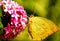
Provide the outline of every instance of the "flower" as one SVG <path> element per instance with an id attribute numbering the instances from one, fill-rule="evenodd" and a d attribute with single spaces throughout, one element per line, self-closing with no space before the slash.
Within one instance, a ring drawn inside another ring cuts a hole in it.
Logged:
<path id="1" fill-rule="evenodd" d="M 6 14 L 10 14 L 11 15 L 10 22 L 10 24 L 9 22 L 5 28 L 4 26 L 5 34 L 2 36 L 6 39 L 7 37 L 7 39 L 14 38 L 17 34 L 25 29 L 27 21 L 27 16 L 26 12 L 23 7 L 24 6 L 22 6 L 18 4 L 16 4 L 18 3 L 11 0 L 2 0 L 4 1 L 0 2 L 0 6 L 4 5 L 3 9 L 4 7 L 3 11 L 5 12 L 9 12 Z"/>

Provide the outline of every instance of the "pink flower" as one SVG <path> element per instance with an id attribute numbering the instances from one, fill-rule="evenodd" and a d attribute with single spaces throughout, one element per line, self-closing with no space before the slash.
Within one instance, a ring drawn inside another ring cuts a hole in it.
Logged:
<path id="1" fill-rule="evenodd" d="M 12 23 L 8 23 L 6 27 L 4 28 L 5 32 L 4 36 L 3 34 L 4 38 L 5 38 L 9 39 L 15 37 L 17 34 L 25 29 L 27 21 L 27 17 L 26 12 L 23 7 L 18 4 L 15 2 L 11 0 L 2 0 L 4 1 L 0 2 L 0 7 L 3 3 L 4 5 L 4 10 L 2 11 L 7 12 L 8 12 L 11 16 L 10 22 Z"/>
<path id="2" fill-rule="evenodd" d="M 0 7 L 3 3 L 4 2 L 0 2 Z"/>

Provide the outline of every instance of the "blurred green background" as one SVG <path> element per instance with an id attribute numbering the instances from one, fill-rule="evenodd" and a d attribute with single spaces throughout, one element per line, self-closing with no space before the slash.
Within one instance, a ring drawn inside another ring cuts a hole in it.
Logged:
<path id="1" fill-rule="evenodd" d="M 60 0 L 13 0 L 15 1 L 22 5 L 23 7 L 24 5 L 24 7 L 27 12 L 28 16 L 33 15 L 47 18 L 51 20 L 57 24 L 59 28 L 60 29 Z M 44 40 L 42 41 L 60 41 L 60 30 L 58 32 L 48 37 Z M 24 36 L 22 35 L 24 38 L 25 36 L 24 34 Z"/>
<path id="2" fill-rule="evenodd" d="M 28 16 L 33 15 L 37 16 L 44 17 L 51 20 L 58 25 L 59 29 L 60 29 L 60 0 L 13 0 L 15 1 L 22 5 L 23 7 L 24 5 L 24 7 L 27 12 Z M 48 37 L 44 40 L 42 41 L 60 41 L 60 30 L 58 32 Z M 23 37 L 25 37 L 24 35 Z"/>
<path id="3" fill-rule="evenodd" d="M 13 0 L 15 1 L 22 5 L 25 9 L 27 13 L 28 16 L 32 15 L 37 16 L 44 17 L 48 19 L 54 21 L 52 22 L 56 23 L 57 26 L 58 24 L 59 30 L 57 33 L 56 33 L 48 37 L 44 40 L 41 41 L 60 41 L 60 4 L 60 0 Z M 20 37 L 18 37 L 20 40 L 14 39 L 13 41 L 18 41 L 22 40 L 25 41 L 30 41 L 28 35 L 28 32 L 26 31 L 28 31 L 28 27 L 26 27 L 26 29 L 21 33 Z M 26 34 L 25 32 L 26 32 L 27 32 Z"/>
<path id="4" fill-rule="evenodd" d="M 44 17 L 49 19 L 53 21 L 58 25 L 60 24 L 59 20 L 60 22 L 60 0 L 13 0 L 19 3 L 20 5 L 24 6 L 24 7 L 27 12 L 28 16 L 32 14 L 36 16 Z"/>

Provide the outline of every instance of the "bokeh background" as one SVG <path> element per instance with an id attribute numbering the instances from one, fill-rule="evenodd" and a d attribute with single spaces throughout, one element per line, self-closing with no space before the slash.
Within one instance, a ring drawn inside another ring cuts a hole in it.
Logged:
<path id="1" fill-rule="evenodd" d="M 59 30 L 60 28 L 60 0 L 13 0 L 15 1 L 22 5 L 22 7 L 23 5 L 25 9 L 28 15 L 28 16 L 32 15 L 48 18 L 46 19 L 52 20 L 57 26 L 58 24 Z M 60 31 L 58 31 L 58 32 L 48 37 L 44 40 L 42 41 L 60 41 Z M 27 39 L 26 37 L 27 35 L 22 36 L 25 37 Z M 24 33 L 26 34 L 25 31 Z"/>
<path id="2" fill-rule="evenodd" d="M 30 15 L 39 16 L 39 17 L 44 17 L 54 22 L 56 25 L 58 25 L 59 28 L 60 30 L 60 0 L 13 0 L 19 3 L 20 5 L 22 5 L 25 9 L 26 10 L 27 14 L 29 17 Z M 60 41 L 60 31 L 58 31 L 58 32 L 48 37 L 45 40 L 42 40 L 42 41 Z M 30 41 L 28 37 L 28 34 L 27 34 L 28 32 L 27 31 L 28 30 L 28 27 L 26 27 L 26 29 L 21 33 L 20 37 L 17 38 L 20 39 L 20 40 L 23 39 L 24 41 Z M 15 39 L 13 41 L 18 41 Z M 27 33 L 26 32 L 27 32 Z"/>
<path id="3" fill-rule="evenodd" d="M 15 1 L 22 5 L 23 7 L 24 5 L 24 7 L 27 12 L 28 16 L 32 15 L 48 18 L 46 19 L 52 20 L 57 26 L 58 24 L 59 30 L 60 28 L 60 0 L 13 0 Z M 58 32 L 48 37 L 44 40 L 42 41 L 60 41 L 60 31 L 58 31 Z M 24 37 L 24 36 L 23 35 L 23 37 Z"/>

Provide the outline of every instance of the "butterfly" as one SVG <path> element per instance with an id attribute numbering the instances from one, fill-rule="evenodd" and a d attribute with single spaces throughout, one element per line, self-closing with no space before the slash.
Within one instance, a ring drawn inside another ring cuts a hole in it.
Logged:
<path id="1" fill-rule="evenodd" d="M 35 40 L 42 40 L 46 38 L 54 33 L 58 31 L 58 26 L 53 22 L 45 18 L 41 17 L 30 17 L 28 23 L 28 30 L 30 39 Z"/>

